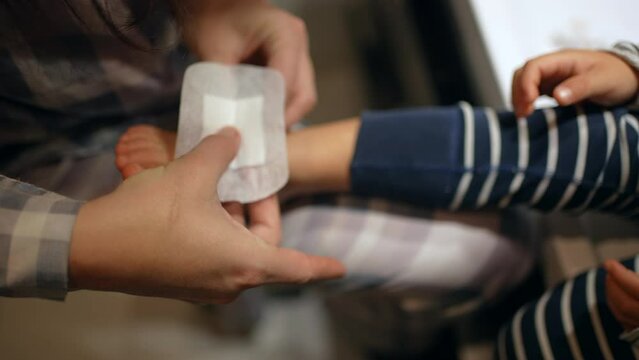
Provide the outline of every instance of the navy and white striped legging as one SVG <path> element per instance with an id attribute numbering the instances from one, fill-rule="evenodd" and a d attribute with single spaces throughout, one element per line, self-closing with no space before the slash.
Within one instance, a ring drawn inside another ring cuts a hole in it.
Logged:
<path id="1" fill-rule="evenodd" d="M 537 300 L 530 303 L 520 309 L 508 325 L 502 328 L 498 338 L 497 359 L 628 359 L 639 358 L 639 352 L 627 342 L 618 337 L 624 331 L 609 309 L 605 294 L 605 272 L 601 267 L 586 272 L 548 291 Z M 638 267 L 639 256 L 622 262 L 627 268 L 637 271 Z"/>
<path id="2" fill-rule="evenodd" d="M 512 112 L 497 112 L 488 108 L 473 108 L 464 103 L 457 107 L 443 107 L 366 113 L 362 115 L 362 123 L 351 168 L 351 186 L 355 193 L 368 196 L 382 196 L 435 208 L 462 209 L 502 208 L 515 205 L 522 205 L 546 211 L 565 210 L 577 213 L 593 209 L 636 218 L 639 214 L 639 131 L 638 112 L 623 107 L 607 109 L 594 106 L 553 108 L 535 111 L 529 118 L 516 119 Z M 632 346 L 618 338 L 623 331 L 606 304 L 604 283 L 605 275 L 603 269 L 595 269 L 551 290 L 538 300 L 520 310 L 509 325 L 501 332 L 498 357 L 526 359 L 633 358 Z M 635 259 L 625 262 L 629 268 L 635 269 Z"/>

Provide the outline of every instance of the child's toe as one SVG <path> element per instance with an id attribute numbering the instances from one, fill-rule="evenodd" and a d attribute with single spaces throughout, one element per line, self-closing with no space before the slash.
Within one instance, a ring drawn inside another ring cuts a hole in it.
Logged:
<path id="1" fill-rule="evenodd" d="M 116 156 L 115 163 L 117 168 L 121 170 L 130 162 L 128 156 L 123 154 L 117 154 L 116 152 Z"/>
<path id="2" fill-rule="evenodd" d="M 130 177 L 135 175 L 144 170 L 139 164 L 135 163 L 130 163 L 123 167 L 121 171 L 123 177 L 126 179 Z"/>

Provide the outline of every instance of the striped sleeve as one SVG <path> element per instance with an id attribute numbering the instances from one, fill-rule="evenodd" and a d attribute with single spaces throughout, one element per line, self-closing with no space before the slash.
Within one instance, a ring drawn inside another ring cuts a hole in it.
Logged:
<path id="1" fill-rule="evenodd" d="M 39 297 L 64 300 L 67 290 L 67 272 L 70 240 L 77 213 L 82 203 L 0 175 L 0 295 L 18 297 Z"/>
<path id="2" fill-rule="evenodd" d="M 639 45 L 635 44 L 631 42 L 624 41 L 622 42 L 617 42 L 610 51 L 621 57 L 625 60 L 636 69 L 639 70 Z"/>
<path id="3" fill-rule="evenodd" d="M 636 195 L 639 189 L 639 124 L 636 113 L 625 108 L 606 109 L 594 106 L 553 108 L 535 111 L 530 117 L 517 119 L 512 112 L 497 112 L 489 108 L 474 108 L 463 102 L 459 107 L 440 107 L 397 111 L 369 112 L 362 115 L 362 123 L 351 168 L 351 184 L 354 192 L 369 196 L 383 196 L 436 208 L 461 209 L 501 208 L 521 204 L 547 211 L 567 210 L 579 213 L 591 209 L 633 216 L 639 215 L 639 202 Z"/>
<path id="4" fill-rule="evenodd" d="M 633 67 L 639 73 L 639 45 L 631 42 L 626 41 L 622 41 L 615 44 L 610 51 L 614 54 L 620 57 Z M 639 94 L 637 94 L 631 106 L 635 107 L 639 107 Z"/>

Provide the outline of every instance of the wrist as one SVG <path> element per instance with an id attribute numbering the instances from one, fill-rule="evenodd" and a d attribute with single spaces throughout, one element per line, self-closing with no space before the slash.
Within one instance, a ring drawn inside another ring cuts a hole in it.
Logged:
<path id="1" fill-rule="evenodd" d="M 639 105 L 639 45 L 628 42 L 620 42 L 613 46 L 613 48 L 607 51 L 624 62 L 632 72 L 634 76 L 634 91 L 632 96 L 627 101 L 636 105 Z"/>
<path id="2" fill-rule="evenodd" d="M 360 125 L 359 117 L 311 127 L 292 133 L 288 137 L 288 146 L 290 177 L 290 187 L 302 193 L 323 192 L 341 192 L 350 190 L 350 166 Z"/>
<path id="3" fill-rule="evenodd" d="M 88 208 L 92 207 L 92 202 L 86 202 L 80 209 L 77 215 L 71 238 L 68 268 L 68 282 L 69 290 L 77 290 L 87 288 L 86 283 L 86 256 L 82 254 L 86 245 L 85 242 L 86 241 L 91 227 L 90 222 L 90 215 L 87 215 L 92 211 Z"/>
<path id="4" fill-rule="evenodd" d="M 102 238 L 109 229 L 115 225 L 109 221 L 113 214 L 108 214 L 100 213 L 100 208 L 115 209 L 112 204 L 108 204 L 108 199 L 109 195 L 85 203 L 79 210 L 73 230 L 71 239 L 68 268 L 69 286 L 69 290 L 93 289 L 94 290 L 109 290 L 104 284 L 100 284 L 99 278 L 100 270 L 99 261 L 107 256 L 108 250 L 101 246 L 105 243 Z M 107 242 L 107 247 L 115 242 Z M 106 201 L 106 208 L 102 205 Z"/>

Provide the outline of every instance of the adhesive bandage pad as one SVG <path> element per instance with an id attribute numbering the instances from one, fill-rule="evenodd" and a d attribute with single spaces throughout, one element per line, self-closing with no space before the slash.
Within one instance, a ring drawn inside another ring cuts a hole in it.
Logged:
<path id="1" fill-rule="evenodd" d="M 190 151 L 205 137 L 215 133 L 225 126 L 234 126 L 241 134 L 241 144 L 237 155 L 221 178 L 218 184 L 218 195 L 221 202 L 234 201 L 249 203 L 263 199 L 275 193 L 285 185 L 288 179 L 288 167 L 284 115 L 284 103 L 285 95 L 283 79 L 279 73 L 270 69 L 248 65 L 225 65 L 207 62 L 201 62 L 190 66 L 185 73 L 182 90 L 178 131 L 175 155 L 178 157 Z"/>

